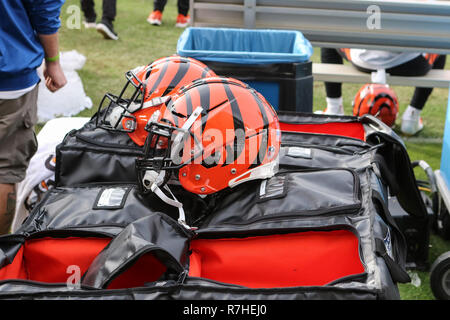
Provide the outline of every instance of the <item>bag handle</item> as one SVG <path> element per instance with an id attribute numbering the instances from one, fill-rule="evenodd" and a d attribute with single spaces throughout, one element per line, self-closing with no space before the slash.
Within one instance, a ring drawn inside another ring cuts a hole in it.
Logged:
<path id="1" fill-rule="evenodd" d="M 166 275 L 174 274 L 177 276 L 184 271 L 184 265 L 187 258 L 188 242 L 192 235 L 189 231 L 180 226 L 172 219 L 162 214 L 154 213 L 151 215 L 137 220 L 129 225 L 120 233 L 99 253 L 83 276 L 81 283 L 94 288 L 105 289 L 116 279 L 122 275 L 140 260 L 146 254 L 151 253 L 153 257 L 150 261 L 150 265 L 145 265 L 146 270 L 154 270 L 155 274 L 149 275 L 146 271 L 147 280 L 149 276 L 160 278 Z"/>
<path id="2" fill-rule="evenodd" d="M 392 277 L 395 282 L 403 283 L 407 283 L 411 282 L 411 279 L 407 272 L 398 264 L 390 257 L 386 250 L 384 242 L 381 239 L 377 238 L 375 240 L 375 252 L 383 258 L 390 272 Z"/>
<path id="3" fill-rule="evenodd" d="M 407 249 L 406 243 L 406 239 L 394 220 L 389 211 L 385 202 L 382 197 L 378 192 L 374 190 L 373 192 L 372 199 L 374 203 L 378 203 L 381 210 L 383 211 L 383 215 L 389 225 L 397 236 L 397 247 L 395 253 L 399 262 L 397 262 L 388 255 L 385 245 L 382 239 L 376 238 L 375 241 L 375 251 L 379 256 L 383 258 L 389 270 L 394 281 L 401 283 L 409 283 L 411 279 L 406 271 L 403 266 L 406 258 L 405 253 Z"/>

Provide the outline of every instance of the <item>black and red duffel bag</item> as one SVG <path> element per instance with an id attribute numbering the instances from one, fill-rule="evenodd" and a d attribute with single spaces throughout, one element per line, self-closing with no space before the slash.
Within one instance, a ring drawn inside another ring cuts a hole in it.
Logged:
<path id="1" fill-rule="evenodd" d="M 404 247 L 401 237 L 389 224 L 386 208 L 361 190 L 370 186 L 370 181 L 361 181 L 352 170 L 342 169 L 305 171 L 285 171 L 266 181 L 241 186 L 224 197 L 196 226 L 197 230 L 189 230 L 179 224 L 172 218 L 151 208 L 151 204 L 142 201 L 132 188 L 127 192 L 123 185 L 110 185 L 109 189 L 86 187 L 62 190 L 54 188 L 16 234 L 0 238 L 1 247 L 4 254 L 0 271 L 0 298 L 147 299 L 393 299 L 399 298 L 396 283 L 409 280 L 402 267 Z M 341 185 L 339 194 L 330 193 L 330 180 Z M 72 283 L 73 277 L 72 270 L 78 270 L 80 283 Z M 314 184 L 313 191 L 304 183 L 308 181 Z"/>
<path id="2" fill-rule="evenodd" d="M 0 237 L 1 258 L 0 265 L 0 299 L 18 298 L 35 299 L 279 299 L 400 299 L 397 284 L 411 280 L 405 270 L 406 242 L 390 214 L 387 204 L 389 195 L 395 195 L 412 216 L 422 217 L 426 214 L 422 200 L 414 190 L 415 180 L 406 151 L 400 139 L 387 127 L 372 117 L 338 117 L 281 113 L 282 145 L 279 162 L 279 172 L 269 179 L 245 183 L 211 198 L 184 196 L 182 190 L 173 191 L 184 204 L 191 230 L 177 223 L 177 211 L 151 195 L 142 196 L 134 184 L 115 181 L 56 187 L 50 191 L 15 234 Z"/>

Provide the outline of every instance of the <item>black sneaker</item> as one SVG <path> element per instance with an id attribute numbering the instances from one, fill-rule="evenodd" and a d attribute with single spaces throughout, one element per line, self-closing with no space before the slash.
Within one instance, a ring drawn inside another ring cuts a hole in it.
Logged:
<path id="1" fill-rule="evenodd" d="M 105 39 L 117 40 L 119 39 L 118 35 L 114 31 L 112 23 L 105 21 L 101 21 L 103 22 L 98 23 L 96 27 L 96 30 L 103 35 Z"/>

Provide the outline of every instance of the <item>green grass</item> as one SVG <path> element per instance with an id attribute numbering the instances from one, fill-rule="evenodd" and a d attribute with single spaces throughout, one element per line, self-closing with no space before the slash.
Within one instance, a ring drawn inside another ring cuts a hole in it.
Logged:
<path id="1" fill-rule="evenodd" d="M 118 41 L 105 40 L 93 29 L 68 29 L 66 23 L 68 16 L 66 9 L 71 5 L 79 5 L 79 0 L 67 0 L 62 10 L 62 27 L 60 31 L 60 46 L 62 51 L 76 50 L 86 56 L 87 60 L 79 74 L 82 79 L 86 93 L 92 100 L 94 105 L 92 109 L 82 111 L 78 116 L 91 116 L 96 110 L 103 96 L 107 92 L 117 93 L 125 83 L 124 73 L 137 66 L 146 64 L 158 58 L 176 53 L 176 46 L 178 38 L 183 30 L 174 27 L 177 12 L 175 0 L 169 0 L 164 12 L 163 25 L 158 27 L 149 25 L 146 21 L 147 16 L 153 8 L 153 2 L 149 0 L 130 0 L 117 2 L 117 16 L 114 26 L 120 38 Z M 423 112 L 425 128 L 418 137 L 426 139 L 435 139 L 428 142 L 405 139 L 408 152 L 412 160 L 426 160 L 434 170 L 440 168 L 440 163 L 442 144 L 438 142 L 442 137 L 445 120 L 445 113 L 447 105 L 448 90 L 435 88 Z M 434 299 L 430 289 L 428 272 L 418 272 L 422 284 L 418 289 L 410 284 L 400 285 L 401 299 L 416 300 L 427 300 Z M 445 241 L 434 235 L 430 238 L 430 262 L 432 262 L 442 253 L 450 250 L 450 242 Z M 343 90 L 344 108 L 347 115 L 352 113 L 351 103 L 361 84 L 344 84 Z M 314 82 L 314 110 L 321 110 L 325 108 L 325 92 L 323 82 Z M 401 113 L 406 108 L 413 93 L 414 88 L 394 86 L 394 90 L 398 95 Z M 316 47 L 312 60 L 320 63 L 320 51 Z M 96 1 L 97 16 L 101 16 L 101 1 Z M 417 171 L 417 176 L 423 179 L 423 173 Z M 445 68 L 450 69 L 450 61 Z M 438 143 L 432 143 L 437 139 Z M 396 128 L 398 133 L 398 122 Z"/>
<path id="2" fill-rule="evenodd" d="M 146 20 L 149 13 L 153 8 L 153 1 L 131 0 L 117 2 L 117 14 L 114 27 L 119 36 L 119 41 L 105 40 L 95 29 L 85 29 L 82 25 L 81 29 L 68 29 L 66 23 L 68 15 L 66 8 L 74 4 L 79 5 L 79 0 L 67 0 L 62 10 L 60 37 L 60 45 L 61 51 L 77 50 L 87 58 L 86 63 L 79 74 L 82 79 L 86 93 L 92 99 L 95 109 L 106 92 L 118 92 L 125 83 L 125 72 L 137 66 L 145 65 L 161 57 L 176 53 L 177 40 L 184 29 L 174 27 L 177 13 L 175 0 L 168 1 L 164 11 L 163 23 L 160 27 L 151 26 Z M 96 1 L 97 17 L 101 16 L 101 1 Z M 94 110 L 84 110 L 79 116 L 89 116 L 93 114 Z"/>

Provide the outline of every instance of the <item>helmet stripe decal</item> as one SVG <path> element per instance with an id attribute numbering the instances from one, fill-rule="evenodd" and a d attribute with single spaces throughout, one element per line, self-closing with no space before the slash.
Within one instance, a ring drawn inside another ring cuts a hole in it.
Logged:
<path id="1" fill-rule="evenodd" d="M 263 121 L 263 130 L 261 140 L 260 147 L 257 154 L 255 159 L 249 169 L 259 166 L 261 164 L 265 157 L 268 149 L 268 133 L 269 121 L 263 105 L 262 102 L 253 90 L 252 89 L 252 93 L 261 113 Z M 264 140 L 265 138 L 265 142 L 264 144 Z"/>
<path id="2" fill-rule="evenodd" d="M 173 114 L 171 112 L 167 114 L 167 115 L 171 117 L 171 119 L 167 119 L 169 122 L 170 123 L 174 124 L 177 128 L 179 124 L 178 121 L 178 117 L 177 117 Z M 170 100 L 170 101 L 166 108 L 169 110 L 171 110 L 173 106 L 173 100 Z"/>
<path id="3" fill-rule="evenodd" d="M 245 127 L 243 121 L 242 115 L 238 104 L 237 103 L 236 99 L 229 86 L 229 84 L 224 81 L 223 86 L 224 84 L 225 91 L 229 101 L 233 118 L 234 131 L 242 131 L 245 135 Z M 233 162 L 235 162 L 242 152 L 243 148 L 238 147 L 236 134 L 234 139 L 233 158 Z M 228 156 L 227 159 L 222 166 L 228 166 Z"/>
<path id="4" fill-rule="evenodd" d="M 379 93 L 374 99 L 370 107 L 369 108 L 369 113 L 371 113 L 373 108 L 378 101 L 383 98 L 389 100 L 392 104 L 396 104 L 391 96 L 384 93 Z"/>
<path id="5" fill-rule="evenodd" d="M 185 94 L 186 104 L 186 116 L 188 117 L 192 114 L 193 110 L 192 98 L 190 94 L 186 95 Z"/>
<path id="6" fill-rule="evenodd" d="M 204 69 L 202 73 L 202 76 L 200 77 L 204 78 L 208 77 L 209 72 L 210 74 L 211 69 L 208 67 L 204 68 Z"/>
<path id="7" fill-rule="evenodd" d="M 165 63 L 167 64 L 164 64 L 163 68 L 160 75 L 159 76 L 157 80 L 154 84 L 152 88 L 147 92 L 147 97 L 151 95 L 151 93 L 155 91 L 157 89 L 161 82 L 164 77 L 165 73 L 166 75 L 167 69 L 169 64 Z M 149 77 L 148 79 L 150 79 Z"/>
<path id="8" fill-rule="evenodd" d="M 210 104 L 210 86 L 208 85 L 201 89 L 203 90 L 198 90 L 200 94 L 200 104 L 202 107 L 209 106 Z M 203 119 L 202 120 L 202 132 L 206 131 L 205 130 L 206 125 L 208 117 L 209 112 L 211 109 L 210 107 L 209 110 L 204 110 L 206 111 Z"/>
<path id="9" fill-rule="evenodd" d="M 165 96 L 176 87 L 177 84 L 181 82 L 181 81 L 188 71 L 190 67 L 190 64 L 188 60 L 186 61 L 182 60 L 180 64 L 177 72 L 173 79 L 171 81 L 169 85 L 166 89 L 162 96 Z"/>

